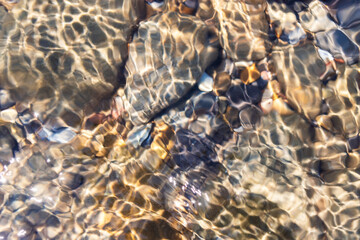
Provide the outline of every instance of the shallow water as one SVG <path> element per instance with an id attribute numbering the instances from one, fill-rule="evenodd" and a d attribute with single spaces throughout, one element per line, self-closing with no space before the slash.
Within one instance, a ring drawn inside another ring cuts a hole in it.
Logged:
<path id="1" fill-rule="evenodd" d="M 359 134 L 360 74 L 359 54 L 360 38 L 360 2 L 355 0 L 338 1 L 192 0 L 145 1 L 141 0 L 87 0 L 65 1 L 24 0 L 14 1 L 0 0 L 0 239 L 360 239 L 360 138 Z"/>

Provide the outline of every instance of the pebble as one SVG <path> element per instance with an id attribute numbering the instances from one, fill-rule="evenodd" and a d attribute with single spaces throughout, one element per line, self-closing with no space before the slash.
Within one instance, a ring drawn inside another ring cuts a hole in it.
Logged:
<path id="1" fill-rule="evenodd" d="M 241 73 L 240 78 L 244 84 L 250 84 L 255 81 L 260 77 L 260 73 L 257 68 L 255 64 L 255 63 L 250 66 L 245 68 Z"/>
<path id="2" fill-rule="evenodd" d="M 264 114 L 266 114 L 270 113 L 271 109 L 272 111 L 273 105 L 273 101 L 270 97 L 270 99 L 263 99 L 260 104 L 260 107 Z"/>
<path id="3" fill-rule="evenodd" d="M 0 118 L 5 121 L 13 123 L 15 123 L 15 121 L 18 115 L 17 111 L 14 109 L 7 109 L 0 112 Z"/>
<path id="4" fill-rule="evenodd" d="M 127 144 L 131 144 L 132 145 L 136 148 L 140 146 L 148 137 L 152 128 L 152 123 L 149 123 L 149 124 L 137 126 L 132 129 L 128 134 L 128 136 L 126 142 Z"/>
<path id="5" fill-rule="evenodd" d="M 138 125 L 146 123 L 150 120 L 158 113 L 178 101 L 188 93 L 201 77 L 207 67 L 217 58 L 218 52 L 218 48 L 217 37 L 212 37 L 209 29 L 204 22 L 193 16 L 170 11 L 156 15 L 141 23 L 137 32 L 135 33 L 133 41 L 129 45 L 129 58 L 125 66 L 126 84 L 124 92 L 125 97 L 129 104 L 125 104 L 125 109 L 129 112 L 130 118 L 134 125 Z M 204 74 L 205 83 L 202 89 L 208 91 L 211 87 L 211 83 L 206 82 L 211 80 Z M 182 37 L 178 37 L 180 33 Z"/>
<path id="6" fill-rule="evenodd" d="M 317 44 L 323 49 L 327 50 L 336 58 L 341 58 L 345 60 L 347 64 L 351 65 L 359 62 L 360 55 L 359 48 L 344 32 L 338 29 L 333 29 L 331 30 L 317 33 L 316 36 Z"/>
<path id="7" fill-rule="evenodd" d="M 199 90 L 203 91 L 204 92 L 211 92 L 213 90 L 213 86 L 214 82 L 213 78 L 210 76 L 205 72 L 204 72 L 200 78 L 199 83 L 198 81 L 198 86 Z"/>
<path id="8" fill-rule="evenodd" d="M 208 113 L 211 114 L 216 114 L 218 110 L 217 97 L 211 92 L 206 93 L 202 92 L 198 93 L 200 94 L 194 94 L 194 97 L 190 100 L 185 109 L 185 113 L 187 117 L 189 117 L 193 115 L 197 116 Z"/>
<path id="9" fill-rule="evenodd" d="M 157 9 L 162 9 L 160 8 L 164 5 L 164 1 L 163 0 L 157 1 L 151 0 L 147 0 L 149 1 L 146 1 L 152 8 Z"/>
<path id="10" fill-rule="evenodd" d="M 9 91 L 5 90 L 6 89 L 1 89 L 0 92 L 0 111 L 3 110 L 7 109 L 15 105 L 15 101 L 12 100 L 10 95 Z"/>
<path id="11" fill-rule="evenodd" d="M 324 62 L 328 62 L 334 60 L 333 56 L 327 51 L 320 48 L 317 48 L 318 52 L 319 55 Z"/>
<path id="12" fill-rule="evenodd" d="M 60 186 L 64 187 L 66 189 L 74 190 L 81 186 L 85 181 L 85 178 L 80 174 L 69 172 L 63 171 L 61 171 L 58 178 Z"/>
<path id="13" fill-rule="evenodd" d="M 221 72 L 217 74 L 216 73 L 215 82 L 214 80 L 214 85 L 213 87 L 216 94 L 221 95 L 225 94 L 228 89 L 231 85 L 231 79 L 230 75 L 226 72 Z"/>
<path id="14" fill-rule="evenodd" d="M 48 129 L 44 127 L 39 131 L 38 136 L 42 139 L 46 139 L 53 142 L 63 143 L 67 143 L 71 141 L 77 134 L 72 128 L 66 127 L 62 127 L 57 129 L 51 130 Z"/>
<path id="15" fill-rule="evenodd" d="M 245 128 L 246 129 L 254 129 L 258 127 L 260 123 L 261 119 L 262 113 L 260 109 L 254 106 L 250 106 L 240 111 L 239 115 L 240 123 L 241 121 L 241 126 Z"/>

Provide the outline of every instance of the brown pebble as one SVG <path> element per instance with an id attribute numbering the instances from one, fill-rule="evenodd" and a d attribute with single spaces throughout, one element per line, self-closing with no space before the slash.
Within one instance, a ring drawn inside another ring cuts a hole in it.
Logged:
<path id="1" fill-rule="evenodd" d="M 355 152 L 351 153 L 347 154 L 349 155 L 345 158 L 345 163 L 344 163 L 347 168 L 351 169 L 355 169 L 359 167 L 360 162 L 360 158 L 359 153 Z"/>
<path id="2" fill-rule="evenodd" d="M 191 8 L 187 6 L 183 3 L 180 4 L 180 10 L 179 8 L 180 13 L 185 14 L 193 15 L 195 13 L 195 9 L 193 8 Z"/>
<path id="3" fill-rule="evenodd" d="M 61 172 L 59 175 L 59 183 L 62 187 L 73 190 L 81 186 L 84 182 L 84 178 L 82 175 L 74 173 L 65 172 Z"/>
<path id="4" fill-rule="evenodd" d="M 226 72 L 222 72 L 217 74 L 216 75 L 214 82 L 214 87 L 215 92 L 217 95 L 221 95 L 225 94 L 229 87 L 230 87 L 231 83 L 231 79 L 230 75 Z"/>
<path id="5" fill-rule="evenodd" d="M 239 110 L 233 107 L 229 106 L 228 105 L 225 113 L 225 117 L 228 122 L 229 123 L 231 128 L 236 128 L 240 127 L 241 123 L 240 125 L 239 113 Z"/>
<path id="6" fill-rule="evenodd" d="M 241 72 L 240 78 L 244 84 L 249 84 L 255 81 L 261 76 L 260 73 L 257 68 L 255 64 L 255 63 L 250 66 L 246 68 Z"/>

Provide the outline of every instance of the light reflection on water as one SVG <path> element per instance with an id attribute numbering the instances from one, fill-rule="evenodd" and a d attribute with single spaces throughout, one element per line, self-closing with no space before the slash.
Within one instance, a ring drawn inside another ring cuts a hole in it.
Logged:
<path id="1" fill-rule="evenodd" d="M 360 182 L 359 91 L 360 77 L 359 54 L 359 3 L 355 1 L 270 1 L 260 0 L 238 1 L 213 0 L 119 1 L 12 1 L 0 0 L 0 239 L 357 239 L 360 234 Z"/>

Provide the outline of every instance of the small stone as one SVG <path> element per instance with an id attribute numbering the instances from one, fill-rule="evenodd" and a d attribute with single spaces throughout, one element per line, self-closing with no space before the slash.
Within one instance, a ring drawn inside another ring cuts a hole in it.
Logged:
<path id="1" fill-rule="evenodd" d="M 85 180 L 83 176 L 77 173 L 65 172 L 64 171 L 59 174 L 59 178 L 58 178 L 60 186 L 61 186 L 67 189 L 74 190 L 81 186 L 84 182 Z"/>
<path id="2" fill-rule="evenodd" d="M 266 114 L 270 113 L 270 112 L 272 109 L 273 104 L 273 100 L 271 98 L 269 99 L 263 99 L 260 104 L 260 107 L 264 114 Z"/>
<path id="3" fill-rule="evenodd" d="M 75 131 L 70 128 L 62 127 L 52 131 L 44 127 L 44 128 L 41 129 L 38 134 L 41 139 L 46 139 L 53 142 L 63 143 L 67 143 L 71 141 L 76 135 Z"/>
<path id="4" fill-rule="evenodd" d="M 164 5 L 164 1 L 159 1 L 150 0 L 146 1 L 151 7 L 155 9 L 159 9 Z"/>
<path id="5" fill-rule="evenodd" d="M 14 109 L 7 109 L 0 112 L 0 118 L 5 121 L 9 122 L 14 123 L 18 114 L 16 110 Z"/>
<path id="6" fill-rule="evenodd" d="M 128 137 L 126 141 L 127 143 L 132 145 L 136 148 L 140 146 L 148 137 L 152 128 L 152 124 L 150 122 L 149 124 L 143 125 L 138 126 L 133 128 L 128 134 Z"/>
<path id="7" fill-rule="evenodd" d="M 327 51 L 320 48 L 317 48 L 318 52 L 319 55 L 324 62 L 328 62 L 334 60 L 333 56 Z"/>
<path id="8" fill-rule="evenodd" d="M 348 143 L 351 149 L 353 150 L 359 148 L 360 144 L 360 139 L 359 135 L 357 135 L 348 139 Z"/>
<path id="9" fill-rule="evenodd" d="M 0 110 L 3 110 L 11 107 L 15 105 L 15 101 L 12 100 L 10 96 L 10 93 L 7 91 L 3 89 L 1 89 L 0 92 Z"/>
<path id="10" fill-rule="evenodd" d="M 230 75 L 226 72 L 222 72 L 217 74 L 216 75 L 214 83 L 214 89 L 216 94 L 221 95 L 225 94 L 229 87 L 230 87 L 231 83 L 231 79 Z"/>
<path id="11" fill-rule="evenodd" d="M 53 238 L 57 236 L 62 230 L 61 224 L 59 219 L 55 216 L 52 216 L 48 217 L 45 223 L 44 231 L 47 237 L 49 238 Z"/>
<path id="12" fill-rule="evenodd" d="M 14 212 L 24 206 L 25 202 L 28 198 L 29 197 L 23 194 L 10 194 L 10 195 L 5 205 L 8 209 Z"/>
<path id="13" fill-rule="evenodd" d="M 193 97 L 189 103 L 186 107 L 186 114 L 189 118 L 193 113 L 197 116 L 207 113 L 214 114 L 218 111 L 217 97 L 211 92 L 207 93 L 200 92 L 200 93 Z"/>
<path id="14" fill-rule="evenodd" d="M 240 111 L 239 115 L 240 121 L 242 126 L 246 129 L 256 128 L 260 123 L 262 113 L 260 109 L 254 106 L 250 106 Z"/>
<path id="15" fill-rule="evenodd" d="M 196 2 L 198 1 L 194 0 L 186 0 L 186 1 L 180 4 L 180 10 L 179 8 L 180 13 L 185 14 L 194 14 L 196 9 Z"/>
<path id="16" fill-rule="evenodd" d="M 239 110 L 233 107 L 229 106 L 228 106 L 226 110 L 225 115 L 224 115 L 226 119 L 229 123 L 231 128 L 233 128 L 234 129 L 239 127 L 240 126 L 239 111 Z"/>
<path id="17" fill-rule="evenodd" d="M 213 84 L 214 82 L 213 78 L 209 76 L 206 72 L 204 72 L 201 77 L 198 83 L 198 89 L 204 92 L 209 92 L 213 90 Z"/>
<path id="18" fill-rule="evenodd" d="M 255 64 L 255 63 L 250 66 L 244 69 L 241 73 L 240 78 L 244 84 L 250 84 L 255 81 L 261 76 L 260 73 L 257 68 Z"/>

